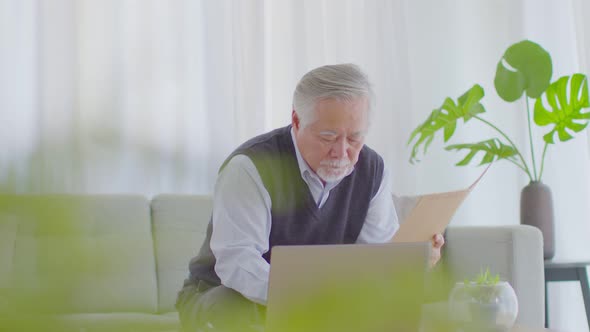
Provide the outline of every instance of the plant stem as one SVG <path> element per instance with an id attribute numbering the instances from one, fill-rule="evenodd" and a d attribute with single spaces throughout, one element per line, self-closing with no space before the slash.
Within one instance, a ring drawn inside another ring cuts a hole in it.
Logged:
<path id="1" fill-rule="evenodd" d="M 526 169 L 521 165 L 514 160 L 506 158 L 503 159 L 506 160 L 512 163 L 518 167 L 526 173 L 528 174 Z"/>
<path id="2" fill-rule="evenodd" d="M 525 94 L 525 98 L 527 110 L 527 117 L 529 136 L 531 152 L 531 156 L 533 168 L 534 176 L 534 180 L 537 181 L 539 180 L 539 176 L 538 178 L 537 173 L 535 158 L 534 148 L 532 134 L 531 120 L 529 105 L 529 99 Z"/>
<path id="3" fill-rule="evenodd" d="M 523 164 L 520 168 L 523 169 L 531 181 L 533 181 L 529 168 L 522 155 L 516 146 L 510 138 L 501 130 L 491 123 L 484 119 L 476 115 L 473 117 L 483 122 L 491 127 L 501 134 L 504 138 L 506 138 L 511 145 L 515 150 L 520 158 Z"/>
<path id="4" fill-rule="evenodd" d="M 542 156 L 541 163 L 540 173 L 537 179 L 537 181 L 540 181 L 543 173 L 544 165 L 544 161 L 546 153 L 548 147 L 548 143 L 545 143 Z"/>

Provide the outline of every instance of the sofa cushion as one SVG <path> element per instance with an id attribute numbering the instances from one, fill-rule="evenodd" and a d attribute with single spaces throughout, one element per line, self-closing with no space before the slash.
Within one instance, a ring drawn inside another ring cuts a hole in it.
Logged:
<path id="1" fill-rule="evenodd" d="M 181 288 L 184 280 L 188 275 L 188 262 L 197 254 L 206 235 L 207 226 L 210 219 L 212 208 L 211 196 L 185 195 L 159 195 L 154 198 L 151 204 L 154 239 L 156 254 L 158 285 L 158 307 L 160 312 L 173 311 L 177 293 Z"/>
<path id="2" fill-rule="evenodd" d="M 149 207 L 146 199 L 138 196 L 63 195 L 13 196 L 2 195 L 0 199 L 0 225 L 17 224 L 13 247 L 12 257 L 8 259 L 2 258 L 12 264 L 10 286 L 16 305 L 37 306 L 39 310 L 54 312 L 91 312 L 95 313 L 120 311 L 155 313 L 157 304 L 157 297 L 154 254 L 150 222 Z M 8 233 L 4 233 L 3 226 L 0 231 L 9 237 L 12 232 L 8 226 Z"/>

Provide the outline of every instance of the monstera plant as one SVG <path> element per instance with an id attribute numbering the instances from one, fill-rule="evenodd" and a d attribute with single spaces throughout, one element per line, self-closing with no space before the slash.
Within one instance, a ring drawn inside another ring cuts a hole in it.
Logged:
<path id="1" fill-rule="evenodd" d="M 552 82 L 552 61 L 549 53 L 538 44 L 528 40 L 524 40 L 510 46 L 504 53 L 497 65 L 494 83 L 497 94 L 507 102 L 513 102 L 525 98 L 530 155 L 528 162 L 519 149 L 506 133 L 485 118 L 486 109 L 481 102 L 484 96 L 484 89 L 477 83 L 457 99 L 446 98 L 441 107 L 433 110 L 426 120 L 413 130 L 407 144 L 413 143 L 410 162 L 416 162 L 420 153 L 425 154 L 438 132 L 442 132 L 446 150 L 465 151 L 467 155 L 455 165 L 463 166 L 477 162 L 476 155 L 484 155 L 479 161 L 480 166 L 498 160 L 506 160 L 525 172 L 531 183 L 521 192 L 521 223 L 538 226 L 543 232 L 545 244 L 545 258 L 550 258 L 554 255 L 553 214 L 551 193 L 548 187 L 541 182 L 546 154 L 550 146 L 572 139 L 574 134 L 585 129 L 590 118 L 590 112 L 584 110 L 590 106 L 588 94 L 588 82 L 586 76 L 580 73 L 563 76 Z M 492 128 L 499 135 L 475 143 L 447 144 L 459 126 L 474 121 L 478 121 Z M 547 129 L 542 137 L 543 151 L 538 164 L 536 155 L 531 120 L 538 126 Z M 532 115 L 529 104 L 534 104 Z"/>

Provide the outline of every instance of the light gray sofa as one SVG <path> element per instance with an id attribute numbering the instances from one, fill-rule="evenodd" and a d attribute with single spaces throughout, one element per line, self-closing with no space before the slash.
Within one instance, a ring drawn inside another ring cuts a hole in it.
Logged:
<path id="1" fill-rule="evenodd" d="M 196 254 L 204 238 L 211 211 L 211 198 L 207 196 L 185 195 L 159 195 L 151 201 L 142 196 L 126 195 L 70 195 L 14 196 L 0 195 L 0 322 L 3 316 L 12 316 L 17 327 L 19 315 L 33 312 L 56 313 L 61 323 L 77 331 L 107 330 L 142 331 L 174 331 L 179 329 L 178 316 L 174 308 L 176 294 L 187 274 L 187 262 Z M 444 258 L 457 281 L 477 273 L 482 266 L 497 272 L 513 285 L 521 304 L 517 323 L 533 327 L 542 327 L 544 320 L 544 284 L 541 234 L 536 228 L 518 225 L 497 227 L 448 227 Z M 402 218 L 413 200 L 395 200 Z"/>

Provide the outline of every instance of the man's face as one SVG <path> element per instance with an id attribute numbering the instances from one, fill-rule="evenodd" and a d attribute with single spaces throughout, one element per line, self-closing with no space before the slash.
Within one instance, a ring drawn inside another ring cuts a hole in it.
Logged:
<path id="1" fill-rule="evenodd" d="M 315 120 L 304 128 L 300 127 L 300 120 L 294 110 L 292 114 L 292 123 L 297 145 L 303 158 L 314 172 L 325 182 L 337 181 L 346 176 L 358 160 L 359 153 L 363 146 L 368 127 L 368 100 L 364 98 L 358 98 L 351 101 L 332 99 L 319 100 L 315 107 Z"/>

